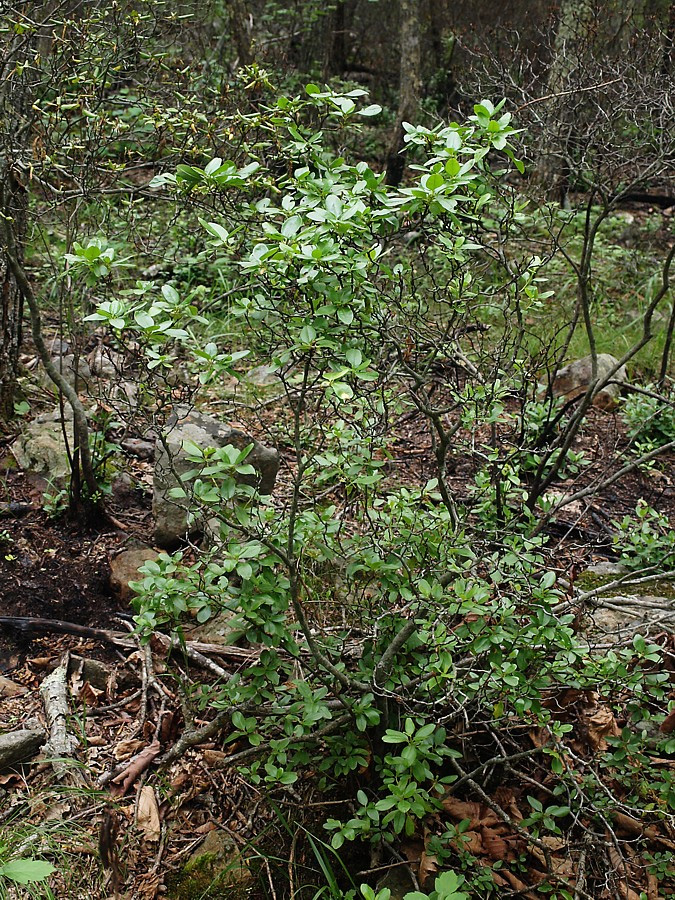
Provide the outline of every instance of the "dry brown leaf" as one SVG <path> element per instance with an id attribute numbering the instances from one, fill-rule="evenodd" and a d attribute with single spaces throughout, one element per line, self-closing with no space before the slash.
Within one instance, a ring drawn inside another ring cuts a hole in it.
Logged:
<path id="1" fill-rule="evenodd" d="M 474 829 L 480 826 L 490 826 L 498 824 L 500 821 L 495 813 L 488 807 L 480 803 L 468 801 L 462 801 L 456 798 L 452 795 L 448 795 L 441 800 L 443 809 L 455 818 L 461 820 L 469 819 L 470 823 L 469 828 Z"/>
<path id="2" fill-rule="evenodd" d="M 92 686 L 87 680 L 81 686 L 76 696 L 82 702 L 91 707 L 96 705 L 100 696 L 105 692 Z"/>
<path id="3" fill-rule="evenodd" d="M 501 872 L 512 888 L 519 892 L 520 895 L 528 900 L 541 900 L 541 895 L 531 889 L 523 882 L 507 869 L 502 869 Z"/>
<path id="4" fill-rule="evenodd" d="M 116 760 L 121 761 L 129 758 L 147 746 L 147 742 L 137 739 L 128 739 L 120 742 L 116 745 L 113 751 L 113 755 Z"/>
<path id="5" fill-rule="evenodd" d="M 511 818 L 514 822 L 520 822 L 524 817 L 517 804 L 516 797 L 512 789 L 503 786 L 496 789 L 494 796 L 495 803 L 499 805 Z"/>
<path id="6" fill-rule="evenodd" d="M 149 841 L 158 841 L 160 837 L 161 831 L 159 811 L 154 789 L 150 785 L 145 785 L 140 788 L 138 795 L 137 812 L 137 825 L 143 832 L 145 839 Z"/>
<path id="7" fill-rule="evenodd" d="M 647 894 L 648 900 L 660 900 L 659 895 L 659 885 L 657 876 L 652 873 L 648 873 Z"/>
<path id="8" fill-rule="evenodd" d="M 509 848 L 507 843 L 502 836 L 491 828 L 483 827 L 481 830 L 481 837 L 482 843 L 487 853 L 495 860 L 506 860 L 509 855 Z"/>
<path id="9" fill-rule="evenodd" d="M 475 856 L 479 856 L 485 852 L 483 846 L 480 834 L 476 831 L 468 831 L 454 838 L 455 844 L 464 851 L 471 853 Z"/>
<path id="10" fill-rule="evenodd" d="M 663 733 L 668 734 L 672 733 L 675 729 L 675 707 L 666 717 L 660 727 L 660 731 Z"/>
<path id="11" fill-rule="evenodd" d="M 211 768 L 223 768 L 223 761 L 227 755 L 225 752 L 218 750 L 211 749 L 203 751 L 203 759 L 207 766 Z"/>
<path id="12" fill-rule="evenodd" d="M 400 846 L 401 851 L 408 861 L 410 863 L 416 863 L 420 860 L 424 850 L 424 844 L 420 841 L 407 841 Z"/>
<path id="13" fill-rule="evenodd" d="M 160 754 L 160 745 L 158 741 L 154 741 L 144 749 L 144 750 L 131 760 L 128 766 L 111 781 L 111 793 L 115 796 L 120 796 L 124 795 L 142 773 L 153 761 Z"/>
<path id="14" fill-rule="evenodd" d="M 621 733 L 616 721 L 614 715 L 609 707 L 604 706 L 598 708 L 591 714 L 585 717 L 589 741 L 594 751 L 604 751 L 608 746 L 605 738 L 609 736 L 617 736 Z"/>
<path id="15" fill-rule="evenodd" d="M 418 880 L 423 888 L 426 884 L 427 880 L 436 874 L 438 870 L 438 859 L 433 855 L 428 855 L 425 850 L 422 854 L 420 861 L 418 876 Z"/>

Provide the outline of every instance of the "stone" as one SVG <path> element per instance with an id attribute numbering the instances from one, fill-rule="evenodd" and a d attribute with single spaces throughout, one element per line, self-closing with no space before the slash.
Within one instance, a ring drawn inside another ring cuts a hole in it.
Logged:
<path id="1" fill-rule="evenodd" d="M 129 438 L 121 442 L 122 449 L 130 455 L 143 460 L 152 460 L 155 453 L 155 443 L 138 438 Z"/>
<path id="2" fill-rule="evenodd" d="M 18 684 L 5 676 L 0 675 L 0 697 L 3 698 L 9 699 L 25 695 L 29 690 L 25 687 Z"/>
<path id="3" fill-rule="evenodd" d="M 185 630 L 185 635 L 187 640 L 224 647 L 232 646 L 243 634 L 242 622 L 234 613 L 227 611 L 222 611 L 215 614 L 203 624 Z"/>
<path id="4" fill-rule="evenodd" d="M 213 900 L 217 898 L 230 897 L 234 900 L 245 897 L 254 896 L 252 892 L 257 883 L 236 842 L 224 831 L 218 829 L 209 832 L 201 845 L 195 850 L 179 873 L 167 880 L 167 896 L 173 900 L 184 900 L 198 896 L 207 900 Z"/>
<path id="5" fill-rule="evenodd" d="M 554 396 L 570 400 L 582 394 L 587 390 L 592 378 L 592 359 L 590 355 L 573 362 L 558 371 L 553 382 L 552 389 Z M 593 405 L 601 409 L 610 410 L 617 405 L 621 391 L 621 387 L 627 380 L 626 366 L 621 366 L 614 375 L 612 381 L 596 394 L 593 400 Z M 613 355 L 603 353 L 597 355 L 597 375 L 600 380 L 612 370 L 618 361 Z"/>
<path id="6" fill-rule="evenodd" d="M 403 900 L 407 895 L 415 890 L 415 885 L 406 867 L 402 866 L 398 866 L 387 871 L 378 881 L 376 890 L 379 892 L 387 888 L 390 892 L 390 900 Z"/>
<path id="7" fill-rule="evenodd" d="M 121 374 L 123 366 L 124 358 L 122 354 L 113 350 L 102 343 L 93 349 L 89 354 L 87 358 L 87 362 L 92 375 L 108 378 L 116 378 Z"/>
<path id="8" fill-rule="evenodd" d="M 588 566 L 581 575 L 593 575 L 605 577 L 610 576 L 620 577 L 630 572 L 627 566 L 605 560 Z"/>
<path id="9" fill-rule="evenodd" d="M 54 364 L 69 384 L 77 389 L 78 392 L 86 391 L 91 380 L 92 376 L 87 360 L 82 357 L 78 358 L 73 354 L 69 353 L 61 356 L 57 355 L 53 360 Z M 43 384 L 51 391 L 56 392 L 57 388 L 45 370 L 42 374 Z M 75 384 L 76 378 L 76 370 L 77 372 L 77 385 Z"/>
<path id="10" fill-rule="evenodd" d="M 102 691 L 106 691 L 113 677 L 113 673 L 111 669 L 103 663 L 97 660 L 87 658 L 71 653 L 69 657 L 68 677 L 72 679 L 74 678 L 82 682 L 86 682 L 96 689 Z"/>
<path id="11" fill-rule="evenodd" d="M 254 386 L 264 388 L 274 386 L 279 386 L 281 383 L 275 367 L 264 365 L 260 365 L 249 370 L 245 375 L 242 380 Z"/>
<path id="12" fill-rule="evenodd" d="M 157 559 L 159 554 L 150 547 L 139 547 L 123 551 L 110 559 L 110 587 L 122 600 L 129 601 L 133 594 L 128 582 L 141 580 L 143 576 L 138 571 L 148 561 Z"/>
<path id="13" fill-rule="evenodd" d="M 33 472 L 45 478 L 49 483 L 59 487 L 65 486 L 70 475 L 70 469 L 63 432 L 62 418 L 60 408 L 56 407 L 52 412 L 39 415 L 27 426 L 11 447 L 11 451 L 18 464 L 23 470 Z M 66 421 L 66 429 L 72 442 L 72 411 L 66 402 L 63 413 Z"/>
<path id="14" fill-rule="evenodd" d="M 183 447 L 184 441 L 189 440 L 201 448 L 234 446 L 241 450 L 253 443 L 253 449 L 245 461 L 256 469 L 256 476 L 242 476 L 242 481 L 257 486 L 261 494 L 270 494 L 273 489 L 279 466 L 279 457 L 276 450 L 265 446 L 243 432 L 207 415 L 193 412 L 170 417 L 163 439 L 157 442 L 153 487 L 153 510 L 155 518 L 155 543 L 162 548 L 173 549 L 188 535 L 187 512 L 189 503 L 188 499 L 176 499 L 168 496 L 172 488 L 184 485 L 176 477 L 174 471 L 179 477 L 195 467 L 188 459 Z M 197 535 L 203 528 L 196 523 L 191 529 L 191 535 Z"/>
<path id="15" fill-rule="evenodd" d="M 0 772 L 6 771 L 14 766 L 35 756 L 46 741 L 47 737 L 42 729 L 25 728 L 10 732 L 0 734 Z"/>

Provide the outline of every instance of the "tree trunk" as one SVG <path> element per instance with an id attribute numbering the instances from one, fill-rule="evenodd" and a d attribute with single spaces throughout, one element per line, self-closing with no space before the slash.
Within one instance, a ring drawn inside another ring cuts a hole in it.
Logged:
<path id="1" fill-rule="evenodd" d="M 7 421 L 13 414 L 22 332 L 23 296 L 4 251 L 0 249 L 0 314 L 1 318 L 0 349 L 0 420 Z M 2 174 L 0 188 L 0 214 L 11 219 L 13 229 L 19 236 L 18 244 L 22 245 L 26 227 L 27 193 L 18 181 L 9 167 L 5 164 L 5 170 Z"/>
<path id="2" fill-rule="evenodd" d="M 399 102 L 396 125 L 390 142 L 386 167 L 386 183 L 396 187 L 401 183 L 405 167 L 404 136 L 403 122 L 412 122 L 417 115 L 421 90 L 420 0 L 399 0 L 400 70 Z"/>
<path id="3" fill-rule="evenodd" d="M 254 59 L 251 30 L 251 16 L 245 0 L 230 0 L 229 4 L 230 12 L 230 25 L 236 49 L 239 66 L 247 66 L 252 64 Z"/>
<path id="4" fill-rule="evenodd" d="M 324 69 L 324 75 L 327 79 L 332 76 L 342 76 L 346 67 L 346 29 L 345 0 L 337 0 L 336 5 L 330 15 Z"/>
<path id="5" fill-rule="evenodd" d="M 616 65 L 629 50 L 638 28 L 643 27 L 652 10 L 649 0 L 611 0 L 607 3 L 596 0 L 562 0 L 545 93 L 548 98 L 544 112 L 545 138 L 536 164 L 535 177 L 545 190 L 548 199 L 558 201 L 564 208 L 569 205 L 568 196 L 575 167 L 575 143 L 584 131 L 584 113 L 593 94 L 586 93 L 593 84 L 601 85 L 603 78 L 603 62 L 608 63 L 604 70 L 615 74 Z"/>

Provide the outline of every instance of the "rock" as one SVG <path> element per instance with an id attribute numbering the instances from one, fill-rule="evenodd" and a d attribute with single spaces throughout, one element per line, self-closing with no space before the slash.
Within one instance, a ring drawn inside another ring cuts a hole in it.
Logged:
<path id="1" fill-rule="evenodd" d="M 68 674 L 69 678 L 74 679 L 80 682 L 86 682 L 99 691 L 106 691 L 110 683 L 113 676 L 113 672 L 109 667 L 97 660 L 87 658 L 71 653 L 69 656 L 69 663 Z"/>
<path id="2" fill-rule="evenodd" d="M 155 452 L 155 445 L 153 442 L 137 438 L 129 438 L 121 442 L 122 449 L 129 454 L 143 460 L 149 460 L 153 459 Z"/>
<path id="3" fill-rule="evenodd" d="M 186 537 L 188 499 L 175 499 L 169 496 L 170 489 L 183 484 L 176 479 L 172 467 L 179 476 L 194 468 L 194 464 L 189 461 L 183 449 L 183 441 L 190 440 L 201 448 L 213 447 L 218 448 L 231 444 L 241 450 L 253 443 L 253 449 L 245 461 L 256 469 L 256 476 L 243 476 L 242 481 L 257 486 L 261 494 L 270 494 L 273 489 L 279 465 L 278 451 L 265 446 L 246 434 L 209 416 L 193 412 L 179 417 L 174 416 L 170 419 L 164 437 L 167 447 L 162 440 L 157 442 L 153 489 L 153 510 L 155 517 L 155 541 L 158 546 L 169 549 L 173 548 Z M 192 533 L 197 533 L 202 529 L 194 526 Z"/>
<path id="4" fill-rule="evenodd" d="M 206 622 L 193 628 L 186 629 L 185 634 L 187 640 L 211 644 L 223 647 L 232 646 L 242 635 L 242 622 L 234 613 L 227 611 L 220 611 Z"/>
<path id="5" fill-rule="evenodd" d="M 34 472 L 42 476 L 55 486 L 63 487 L 71 474 L 63 433 L 63 428 L 60 408 L 56 407 L 52 412 L 39 415 L 27 425 L 23 432 L 13 444 L 11 450 L 19 466 L 24 470 Z M 72 412 L 69 406 L 65 403 L 64 410 L 67 432 L 72 436 Z"/>
<path id="6" fill-rule="evenodd" d="M 586 391 L 591 381 L 592 373 L 592 360 L 590 355 L 573 362 L 559 370 L 553 382 L 552 389 L 554 396 L 563 397 L 567 400 L 573 399 Z M 612 382 L 604 387 L 593 399 L 593 405 L 599 408 L 608 410 L 616 407 L 621 391 L 621 385 L 627 381 L 626 369 L 624 365 L 614 374 Z M 601 380 L 615 366 L 618 361 L 615 357 L 609 354 L 598 354 L 597 361 L 597 375 Z"/>
<path id="7" fill-rule="evenodd" d="M 415 890 L 415 886 L 409 873 L 405 866 L 399 866 L 390 869 L 381 877 L 377 884 L 377 891 L 379 892 L 385 889 L 389 889 L 390 893 L 390 900 L 403 900 L 407 895 Z"/>
<path id="8" fill-rule="evenodd" d="M 251 369 L 247 372 L 242 380 L 256 387 L 264 387 L 279 386 L 281 383 L 275 367 L 265 365 L 261 365 Z"/>
<path id="9" fill-rule="evenodd" d="M 128 582 L 141 580 L 143 576 L 139 572 L 140 567 L 147 561 L 156 559 L 159 554 L 150 547 L 140 547 L 123 551 L 110 559 L 110 587 L 122 600 L 127 601 L 134 595 Z"/>
<path id="10" fill-rule="evenodd" d="M 257 885 L 250 869 L 234 840 L 222 830 L 214 830 L 208 833 L 204 841 L 191 856 L 179 874 L 167 880 L 167 896 L 173 900 L 185 900 L 196 896 L 209 900 L 231 896 L 232 900 L 254 895 L 253 890 Z"/>
<path id="11" fill-rule="evenodd" d="M 42 729 L 33 729 L 26 728 L 0 734 L 0 773 L 12 767 L 35 756 L 46 741 L 47 737 Z"/>
<path id="12" fill-rule="evenodd" d="M 73 354 L 70 353 L 62 356 L 56 356 L 53 361 L 56 367 L 71 386 L 76 387 L 78 392 L 87 390 L 92 374 L 86 359 L 82 358 L 78 358 Z M 45 386 L 50 390 L 55 392 L 58 390 L 45 370 L 42 376 L 42 380 Z M 77 376 L 77 386 L 75 383 Z"/>
<path id="13" fill-rule="evenodd" d="M 92 375 L 108 378 L 116 378 L 121 374 L 123 366 L 124 358 L 122 354 L 113 350 L 104 344 L 101 344 L 91 351 L 87 358 L 87 362 Z"/>
<path id="14" fill-rule="evenodd" d="M 620 577 L 628 573 L 629 569 L 624 565 L 608 561 L 601 561 L 590 566 L 580 573 L 580 577 L 585 575 L 610 576 Z"/>
<path id="15" fill-rule="evenodd" d="M 25 687 L 16 683 L 10 679 L 0 674 L 0 697 L 8 699 L 25 695 L 29 690 Z"/>

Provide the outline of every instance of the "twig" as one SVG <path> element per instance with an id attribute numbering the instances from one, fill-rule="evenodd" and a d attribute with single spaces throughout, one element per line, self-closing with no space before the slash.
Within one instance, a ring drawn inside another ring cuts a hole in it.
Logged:
<path id="1" fill-rule="evenodd" d="M 617 78 L 602 83 L 580 88 L 576 88 L 559 92 L 551 93 L 529 101 L 519 107 L 514 111 L 514 115 L 529 107 L 551 99 L 554 99 L 568 95 L 575 94 L 597 90 L 611 85 L 617 83 L 623 79 Z"/>

